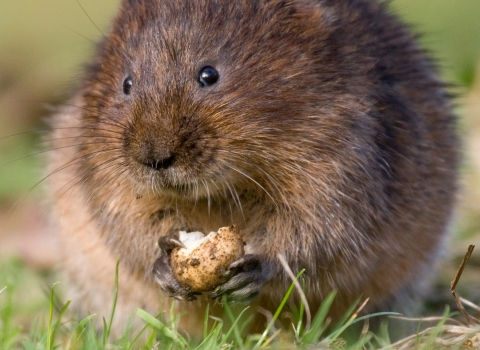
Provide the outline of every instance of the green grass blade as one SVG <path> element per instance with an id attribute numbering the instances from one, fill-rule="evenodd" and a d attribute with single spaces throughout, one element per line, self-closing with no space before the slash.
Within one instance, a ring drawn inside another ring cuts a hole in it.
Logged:
<path id="1" fill-rule="evenodd" d="M 300 309 L 298 315 L 298 320 L 297 325 L 294 329 L 297 336 L 297 337 L 301 334 L 303 323 L 303 318 L 305 310 L 305 306 L 302 300 L 300 304 Z M 305 292 L 305 280 L 306 279 L 302 278 L 302 288 Z"/>
<path id="2" fill-rule="evenodd" d="M 20 327 L 14 325 L 13 322 L 15 311 L 15 307 L 13 299 L 13 294 L 15 293 L 15 289 L 14 285 L 12 286 L 7 286 L 2 289 L 2 292 L 8 290 L 1 299 L 5 300 L 5 304 L 0 307 L 0 348 L 8 349 L 12 347 L 18 339 L 18 337 L 21 333 Z"/>
<path id="3" fill-rule="evenodd" d="M 54 289 L 55 285 L 59 282 L 53 284 L 50 290 L 49 305 L 49 313 L 47 331 L 47 348 L 48 350 L 52 350 L 53 346 L 51 337 L 52 333 L 53 314 L 54 308 Z"/>
<path id="4" fill-rule="evenodd" d="M 91 314 L 83 319 L 79 322 L 76 328 L 79 330 L 85 328 L 88 322 L 89 322 L 95 318 L 96 314 Z"/>
<path id="5" fill-rule="evenodd" d="M 60 311 L 56 322 L 53 328 L 51 338 L 51 342 L 52 346 L 53 346 L 56 334 L 61 322 L 61 320 L 65 312 L 68 308 L 71 302 L 70 300 L 68 301 L 67 301 Z"/>
<path id="6" fill-rule="evenodd" d="M 152 327 L 160 332 L 165 336 L 172 340 L 176 345 L 183 347 L 187 347 L 188 345 L 187 341 L 182 337 L 175 333 L 159 320 L 151 315 L 145 311 L 141 309 L 137 309 L 133 312 L 141 318 L 146 322 Z"/>
<path id="7" fill-rule="evenodd" d="M 221 331 L 224 324 L 220 322 L 214 326 L 212 330 L 208 333 L 204 339 L 195 349 L 196 350 L 206 349 L 207 350 L 218 348 L 218 346 L 217 342 L 221 335 Z"/>
<path id="8" fill-rule="evenodd" d="M 365 347 L 371 340 L 373 336 L 372 334 L 368 333 L 362 338 L 354 344 L 353 344 L 347 348 L 347 350 L 351 350 L 366 349 Z"/>
<path id="9" fill-rule="evenodd" d="M 249 308 L 249 307 L 244 308 L 236 318 L 235 317 L 232 312 L 228 304 L 225 304 L 226 308 L 226 311 L 228 316 L 232 322 L 232 325 L 225 335 L 223 337 L 221 341 L 223 346 L 223 344 L 227 341 L 229 336 L 233 331 L 235 334 L 235 341 L 237 342 L 237 346 L 243 349 L 244 345 L 243 339 L 237 325 L 240 319 L 243 315 Z"/>
<path id="10" fill-rule="evenodd" d="M 103 326 L 104 332 L 103 330 L 102 341 L 102 342 L 104 349 L 107 343 L 107 327 L 108 329 L 107 323 L 105 317 L 102 317 Z"/>
<path id="11" fill-rule="evenodd" d="M 273 326 L 275 322 L 278 318 L 286 303 L 293 291 L 295 287 L 295 283 L 292 283 L 287 291 L 286 295 L 285 295 L 275 313 L 272 319 L 267 326 L 267 327 L 258 341 L 254 348 L 259 348 L 265 340 L 270 330 Z M 296 278 L 298 281 L 298 279 L 305 271 L 305 269 L 303 269 L 297 274 Z"/>
<path id="12" fill-rule="evenodd" d="M 117 259 L 115 273 L 114 292 L 114 296 L 112 308 L 110 316 L 108 325 L 105 330 L 104 340 L 104 344 L 102 345 L 106 346 L 106 345 L 109 340 L 114 317 L 115 314 L 118 297 L 118 281 L 119 269 L 120 259 Z M 104 326 L 106 326 L 105 323 Z"/>
<path id="13" fill-rule="evenodd" d="M 50 289 L 49 304 L 49 314 L 47 332 L 47 350 L 53 350 L 54 346 L 55 337 L 61 321 L 63 315 L 70 305 L 70 301 L 66 302 L 60 311 L 56 322 L 53 324 L 54 303 L 55 297 L 55 290 L 54 292 L 55 286 L 59 283 L 54 283 Z"/>
<path id="14" fill-rule="evenodd" d="M 444 313 L 441 320 L 435 327 L 428 338 L 426 344 L 427 344 L 427 348 L 431 348 L 434 349 L 435 340 L 439 335 L 441 333 L 442 329 L 448 318 L 450 313 L 450 309 L 448 305 L 447 306 L 446 304 Z"/>
<path id="15" fill-rule="evenodd" d="M 209 309 L 210 305 L 208 303 L 207 306 L 204 317 L 204 327 L 203 338 L 206 339 L 208 334 L 208 329 L 209 313 Z"/>
<path id="16" fill-rule="evenodd" d="M 69 345 L 68 349 L 78 349 L 77 343 L 78 344 L 79 343 L 83 336 L 85 332 L 86 327 L 88 323 L 89 322 L 93 320 L 96 315 L 94 314 L 93 314 L 88 316 L 81 320 L 75 328 L 75 329 L 71 337 L 70 345 Z"/>
<path id="17" fill-rule="evenodd" d="M 351 319 L 351 317 L 355 311 L 358 306 L 360 302 L 360 298 L 358 298 L 347 310 L 343 315 L 342 317 L 337 323 L 333 329 L 340 329 L 348 322 L 350 322 L 354 320 L 355 319 Z"/>
<path id="18" fill-rule="evenodd" d="M 302 344 L 306 345 L 311 344 L 317 343 L 323 333 L 328 326 L 329 325 L 325 324 L 328 313 L 335 298 L 336 292 L 332 290 L 323 301 L 312 322 L 310 329 L 306 330 L 305 331 L 302 337 Z"/>
<path id="19" fill-rule="evenodd" d="M 170 311 L 170 315 L 169 322 L 167 326 L 175 333 L 178 333 L 177 328 L 177 319 L 179 319 L 183 316 L 182 314 L 178 315 L 175 311 L 175 308 L 178 301 L 176 300 L 174 300 L 171 304 Z"/>
<path id="20" fill-rule="evenodd" d="M 357 317 L 357 313 L 354 313 L 359 303 L 360 299 L 357 299 L 349 308 L 344 314 L 340 320 L 333 329 L 335 330 L 325 338 L 328 343 L 335 342 L 340 336 L 343 332 L 353 324 Z"/>
<path id="21" fill-rule="evenodd" d="M 128 349 L 129 350 L 133 349 L 133 347 L 140 338 L 145 331 L 147 330 L 148 326 L 148 324 L 146 324 L 139 332 L 136 336 L 132 341 Z"/>

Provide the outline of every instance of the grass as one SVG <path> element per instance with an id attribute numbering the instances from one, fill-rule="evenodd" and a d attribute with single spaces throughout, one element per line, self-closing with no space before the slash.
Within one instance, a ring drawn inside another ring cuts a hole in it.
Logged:
<path id="1" fill-rule="evenodd" d="M 283 311 L 283 307 L 295 289 L 293 283 L 268 325 L 262 334 L 244 335 L 243 331 L 248 321 L 251 310 L 247 307 L 238 313 L 234 313 L 226 304 L 225 307 L 231 326 L 227 326 L 223 320 L 211 317 L 207 311 L 205 315 L 202 339 L 192 338 L 178 330 L 177 324 L 179 319 L 172 306 L 168 323 L 162 315 L 154 316 L 141 309 L 135 310 L 131 317 L 142 320 L 143 326 L 137 330 L 129 326 L 119 339 L 111 339 L 112 321 L 116 311 L 114 302 L 109 320 L 101 319 L 92 314 L 78 321 L 69 307 L 71 302 L 61 302 L 57 291 L 59 283 L 52 283 L 49 289 L 38 289 L 32 294 L 32 287 L 52 279 L 50 273 L 39 276 L 21 263 L 11 260 L 0 265 L 0 286 L 0 350 L 15 349 L 75 349 L 213 349 L 341 349 L 466 349 L 480 346 L 480 325 L 464 325 L 451 318 L 452 314 L 447 307 L 442 317 L 436 319 L 433 326 L 419 329 L 410 336 L 392 344 L 388 335 L 388 324 L 383 324 L 374 333 L 365 326 L 365 320 L 375 317 L 389 315 L 385 313 L 358 317 L 362 305 L 352 305 L 350 309 L 337 324 L 332 325 L 328 315 L 328 311 L 335 297 L 335 293 L 330 293 L 312 319 L 311 325 L 307 328 L 303 321 L 305 308 L 300 304 L 290 331 L 276 327 L 276 320 Z M 359 332 L 358 328 L 363 322 L 365 327 Z M 296 276 L 301 281 L 301 273 Z M 112 293 L 116 294 L 117 288 Z"/>
<path id="2" fill-rule="evenodd" d="M 80 320 L 75 320 L 69 310 L 69 301 L 58 304 L 57 283 L 53 283 L 48 293 L 40 293 L 40 297 L 46 300 L 34 314 L 29 314 L 27 323 L 18 322 L 25 317 L 21 304 L 24 299 L 23 288 L 29 288 L 27 281 L 31 279 L 31 270 L 17 262 L 11 261 L 4 264 L 0 273 L 0 283 L 7 282 L 6 288 L 1 289 L 0 300 L 0 349 L 54 349 L 58 348 L 73 349 L 148 349 L 152 348 L 171 349 L 217 349 L 238 348 L 242 349 L 279 348 L 289 348 L 294 344 L 301 349 L 313 344 L 322 343 L 325 348 L 336 347 L 340 344 L 346 344 L 341 337 L 358 319 L 354 313 L 356 308 L 354 305 L 341 321 L 327 332 L 329 321 L 327 313 L 334 298 L 333 293 L 326 299 L 322 307 L 313 319 L 311 327 L 307 330 L 302 323 L 304 308 L 300 307 L 296 322 L 293 326 L 293 331 L 275 330 L 275 323 L 288 299 L 294 291 L 294 286 L 292 285 L 263 333 L 243 336 L 243 330 L 248 320 L 248 307 L 236 314 L 225 304 L 227 314 L 232 322 L 228 329 L 224 324 L 223 320 L 215 318 L 213 325 L 208 326 L 210 317 L 207 310 L 205 317 L 203 339 L 193 339 L 179 332 L 177 328 L 178 319 L 171 309 L 170 322 L 164 322 L 162 315 L 156 317 L 140 309 L 136 310 L 132 316 L 143 320 L 145 326 L 140 330 L 128 329 L 120 339 L 110 339 L 111 326 L 115 311 L 115 301 L 112 307 L 110 320 L 99 320 L 94 314 Z M 366 333 L 349 347 L 354 349 L 371 341 L 373 336 Z M 112 292 L 116 294 L 117 288 Z"/>

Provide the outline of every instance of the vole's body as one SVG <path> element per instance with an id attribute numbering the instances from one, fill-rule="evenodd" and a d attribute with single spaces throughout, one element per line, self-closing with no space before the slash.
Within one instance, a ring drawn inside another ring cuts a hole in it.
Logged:
<path id="1" fill-rule="evenodd" d="M 115 260 L 121 257 L 118 310 L 125 312 L 139 306 L 154 313 L 165 308 L 169 301 L 154 281 L 152 267 L 159 254 L 156 240 L 184 228 L 209 232 L 235 223 L 256 263 L 253 268 L 240 269 L 236 280 L 223 290 L 232 299 L 247 299 L 260 293 L 255 302 L 274 310 L 291 282 L 276 259 L 282 253 L 295 273 L 305 267 L 307 298 L 313 311 L 333 288 L 339 292 L 332 314 L 341 314 L 358 296 L 370 297 L 369 309 L 388 308 L 416 291 L 432 268 L 445 239 L 455 196 L 458 162 L 457 141 L 449 101 L 431 67 L 409 33 L 375 1 L 254 0 L 232 1 L 210 0 L 125 0 L 111 30 L 70 104 L 53 118 L 53 148 L 49 170 L 55 173 L 49 186 L 55 198 L 53 213 L 60 233 L 69 297 L 83 310 L 108 316 L 112 303 Z M 202 320 L 206 299 L 179 302 L 180 309 L 189 310 L 188 321 Z M 204 66 L 215 67 L 220 77 L 215 83 L 202 87 L 197 77 Z M 164 291 L 184 298 L 186 293 L 162 280 L 169 273 L 160 267 L 154 271 Z"/>

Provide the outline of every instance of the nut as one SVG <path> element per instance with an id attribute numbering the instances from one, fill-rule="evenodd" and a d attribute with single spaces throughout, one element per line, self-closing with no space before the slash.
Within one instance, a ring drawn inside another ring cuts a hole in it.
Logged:
<path id="1" fill-rule="evenodd" d="M 176 248 L 171 252 L 170 260 L 174 276 L 179 282 L 188 286 L 195 292 L 202 292 L 212 290 L 227 280 L 226 273 L 229 265 L 244 255 L 244 244 L 235 226 L 221 228 L 216 232 L 212 232 L 206 236 L 199 232 L 180 232 L 180 239 L 187 248 Z"/>

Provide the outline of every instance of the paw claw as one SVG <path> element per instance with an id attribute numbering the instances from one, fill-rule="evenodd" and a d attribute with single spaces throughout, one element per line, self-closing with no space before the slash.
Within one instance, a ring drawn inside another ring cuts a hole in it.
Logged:
<path id="1" fill-rule="evenodd" d="M 178 300 L 185 301 L 192 301 L 197 300 L 197 297 L 195 297 L 201 293 L 195 293 L 191 292 L 193 293 L 189 293 L 182 295 L 173 295 L 174 298 Z"/>
<path id="2" fill-rule="evenodd" d="M 171 238 L 170 241 L 170 243 L 172 243 L 176 245 L 178 247 L 182 248 L 186 248 L 186 247 L 181 241 L 174 238 Z"/>
<path id="3" fill-rule="evenodd" d="M 184 247 L 183 243 L 173 236 L 164 236 L 159 239 L 158 243 L 161 249 L 160 257 L 155 261 L 152 272 L 155 280 L 166 295 L 181 300 L 191 301 L 197 299 L 196 295 L 201 294 L 192 291 L 186 286 L 177 281 L 173 274 L 172 268 L 170 264 L 170 254 L 173 249 L 177 247 Z"/>
<path id="4" fill-rule="evenodd" d="M 158 240 L 158 244 L 161 249 L 168 254 L 174 249 L 179 247 L 182 248 L 186 248 L 184 244 L 178 239 L 174 237 L 170 236 L 163 236 Z"/>
<path id="5" fill-rule="evenodd" d="M 229 265 L 228 270 L 232 270 L 239 269 L 240 267 L 241 270 L 246 272 L 251 270 L 259 266 L 261 263 L 258 257 L 258 256 L 251 254 L 246 254 L 239 259 L 235 261 Z"/>
<path id="6" fill-rule="evenodd" d="M 227 275 L 232 275 L 232 277 L 209 294 L 209 298 L 215 299 L 221 301 L 223 296 L 225 296 L 225 300 L 231 304 L 244 303 L 250 302 L 260 294 L 263 284 L 271 278 L 269 265 L 262 260 L 260 256 L 251 254 L 247 254 L 231 264 L 226 272 Z"/>

